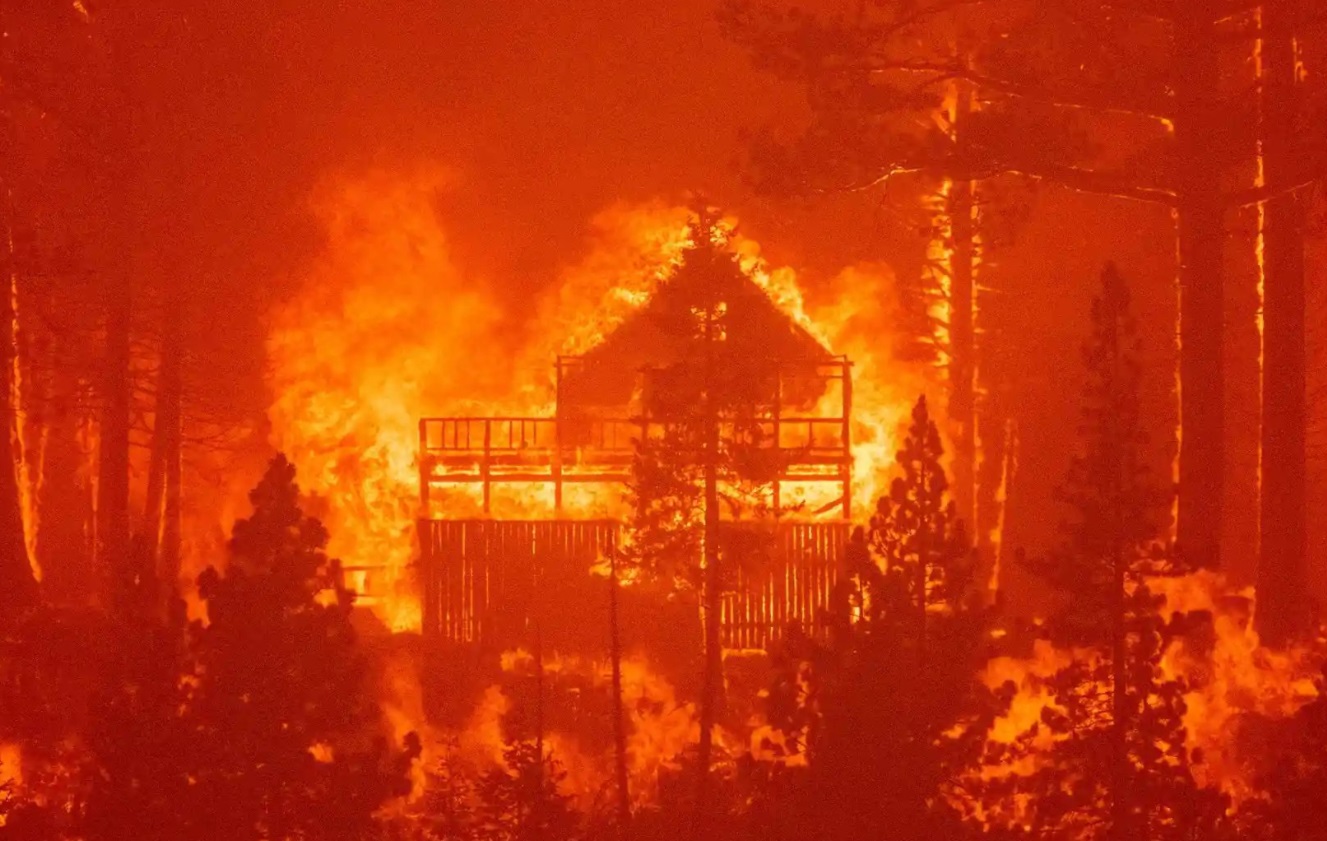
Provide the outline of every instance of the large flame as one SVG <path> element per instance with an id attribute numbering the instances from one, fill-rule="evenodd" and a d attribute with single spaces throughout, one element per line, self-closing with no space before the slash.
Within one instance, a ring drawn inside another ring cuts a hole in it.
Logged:
<path id="1" fill-rule="evenodd" d="M 308 271 L 298 297 L 276 314 L 269 341 L 275 399 L 270 410 L 274 443 L 298 464 L 304 489 L 327 498 L 332 553 L 352 568 L 371 567 L 383 573 L 372 585 L 383 617 L 395 630 L 417 627 L 419 607 L 405 572 L 414 554 L 413 525 L 418 495 L 417 422 L 426 407 L 484 393 L 487 382 L 475 362 L 493 349 L 499 312 L 493 302 L 457 272 L 432 203 L 446 182 L 438 172 L 400 180 L 380 174 L 336 186 L 320 197 L 316 207 L 327 234 L 326 251 Z"/>
<path id="2" fill-rule="evenodd" d="M 689 211 L 663 203 L 611 207 L 591 220 L 588 255 L 559 274 L 551 290 L 529 309 L 505 308 L 484 279 L 466 276 L 452 261 L 447 235 L 433 205 L 439 191 L 447 189 L 447 174 L 428 170 L 403 176 L 379 172 L 337 183 L 321 191 L 314 206 L 326 232 L 327 247 L 301 278 L 298 294 L 275 314 L 268 345 L 275 398 L 269 413 L 273 442 L 298 464 L 304 489 L 325 500 L 324 516 L 332 536 L 329 551 L 347 565 L 353 585 L 393 630 L 418 629 L 421 609 L 408 569 L 415 554 L 414 521 L 420 512 L 418 419 L 429 416 L 552 416 L 554 359 L 560 354 L 580 354 L 592 348 L 644 303 L 687 246 Z M 854 500 L 860 513 L 878 496 L 894 459 L 895 435 L 919 384 L 899 379 L 881 314 L 891 275 L 881 268 L 849 269 L 836 282 L 826 305 L 809 306 L 792 269 L 768 267 L 754 241 L 739 236 L 732 242 L 744 269 L 785 313 L 836 353 L 847 353 L 854 362 L 853 424 Z M 549 483 L 494 485 L 489 512 L 498 517 L 548 517 L 553 513 L 553 492 Z M 575 482 L 564 489 L 563 509 L 571 516 L 611 515 L 620 488 Z M 429 516 L 474 516 L 481 512 L 475 486 L 459 484 L 430 497 Z"/>
<path id="3" fill-rule="evenodd" d="M 1151 585 L 1165 594 L 1168 612 L 1206 611 L 1212 615 L 1213 640 L 1199 649 L 1183 644 L 1171 647 L 1161 663 L 1166 676 L 1183 680 L 1188 687 L 1184 720 L 1189 748 L 1203 758 L 1197 768 L 1202 782 L 1219 786 L 1237 802 L 1254 793 L 1252 775 L 1247 758 L 1241 754 L 1240 726 L 1250 715 L 1277 719 L 1290 716 L 1318 694 L 1313 678 L 1320 673 L 1314 653 L 1304 646 L 1278 651 L 1262 647 L 1253 624 L 1253 588 L 1235 591 L 1214 571 L 1201 571 L 1185 577 L 1161 580 Z"/>

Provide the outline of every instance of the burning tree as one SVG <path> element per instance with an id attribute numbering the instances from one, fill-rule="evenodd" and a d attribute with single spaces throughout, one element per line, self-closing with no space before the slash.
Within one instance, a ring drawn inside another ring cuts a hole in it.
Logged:
<path id="1" fill-rule="evenodd" d="M 916 405 L 909 434 L 897 458 L 902 474 L 879 504 L 868 531 L 855 533 L 830 619 L 830 634 L 825 643 L 794 633 L 776 656 L 779 676 L 770 694 L 770 717 L 808 761 L 805 770 L 790 772 L 801 779 L 782 794 L 793 803 L 770 802 L 768 808 L 791 817 L 781 837 L 807 837 L 812 827 L 797 823 L 794 815 L 834 814 L 839 839 L 869 839 L 895 832 L 906 838 L 956 838 L 965 833 L 963 777 L 982 755 L 988 731 L 1008 700 L 983 686 L 977 677 L 990 654 L 991 613 L 972 586 L 973 556 L 953 502 L 948 499 L 939 435 L 923 397 Z"/>
<path id="2" fill-rule="evenodd" d="M 1183 613 L 1166 622 L 1159 611 L 1165 600 L 1149 587 L 1150 580 L 1190 573 L 1195 566 L 1156 542 L 1156 518 L 1167 497 L 1145 468 L 1138 395 L 1139 349 L 1126 286 L 1114 266 L 1106 266 L 1092 310 L 1092 333 L 1084 352 L 1087 375 L 1080 428 L 1081 444 L 1060 495 L 1069 512 L 1062 546 L 1033 565 L 1061 598 L 1050 628 L 1057 642 L 1078 652 L 1073 663 L 1050 678 L 1055 703 L 1044 711 L 1042 724 L 1054 734 L 1055 744 L 1049 763 L 1027 778 L 1014 780 L 1031 796 L 1031 826 L 1051 837 L 1133 839 L 1217 837 L 1225 811 L 1218 792 L 1197 785 L 1183 723 L 1185 684 L 1163 674 L 1160 660 L 1173 639 L 1187 630 Z"/>

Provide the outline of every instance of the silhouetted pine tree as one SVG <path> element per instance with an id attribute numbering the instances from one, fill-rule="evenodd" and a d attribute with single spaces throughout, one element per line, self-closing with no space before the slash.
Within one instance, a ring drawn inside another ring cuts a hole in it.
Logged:
<path id="1" fill-rule="evenodd" d="M 910 431 L 898 458 L 901 472 L 872 518 L 869 533 L 856 533 L 831 616 L 832 633 L 824 644 L 796 634 L 775 654 L 779 677 L 770 693 L 770 721 L 789 734 L 805 733 L 806 771 L 789 771 L 801 781 L 782 780 L 767 808 L 791 818 L 766 822 L 785 831 L 777 837 L 811 837 L 817 827 L 837 839 L 936 839 L 960 837 L 971 828 L 964 821 L 963 779 L 981 755 L 988 730 L 1008 700 L 984 687 L 978 677 L 990 653 L 988 641 L 992 614 L 972 592 L 972 553 L 947 492 L 939 435 L 923 400 L 917 402 Z"/>
<path id="2" fill-rule="evenodd" d="M 580 835 L 580 820 L 571 803 L 571 798 L 561 791 L 566 774 L 551 756 L 540 756 L 535 742 L 515 741 L 505 748 L 503 765 L 493 769 L 481 779 L 478 788 L 480 798 L 479 825 L 482 837 L 491 841 L 571 841 Z"/>
<path id="3" fill-rule="evenodd" d="M 147 841 L 171 841 L 187 833 L 188 817 L 184 810 L 190 793 L 190 757 L 194 746 L 183 711 L 187 695 L 183 678 L 192 671 L 186 652 L 184 604 L 176 598 L 171 601 L 174 610 L 163 622 L 153 604 L 154 590 L 137 593 L 142 599 L 121 598 L 122 609 L 104 629 L 116 638 L 100 666 L 100 680 L 89 702 L 90 715 L 85 737 L 90 763 L 87 791 L 81 814 L 81 832 L 88 841 L 119 841 L 132 838 Z"/>
<path id="4" fill-rule="evenodd" d="M 479 819 L 477 786 L 471 770 L 460 763 L 453 752 L 439 760 L 428 773 L 419 820 L 422 836 L 429 841 L 468 841 L 475 837 Z"/>
<path id="5" fill-rule="evenodd" d="M 1146 468 L 1138 399 L 1139 349 L 1127 289 L 1114 266 L 1107 266 L 1092 311 L 1092 332 L 1083 352 L 1088 375 L 1082 403 L 1079 447 L 1059 496 L 1069 511 L 1061 547 L 1033 565 L 1061 598 L 1050 627 L 1056 640 L 1081 652 L 1072 664 L 1050 679 L 1057 703 L 1046 709 L 1041 726 L 1049 727 L 1058 739 L 1050 762 L 1023 783 L 1031 796 L 1032 829 L 1039 837 L 1144 841 L 1219 836 L 1224 809 L 1216 792 L 1200 789 L 1192 776 L 1193 761 L 1185 745 L 1183 684 L 1162 674 L 1161 658 L 1174 635 L 1183 632 L 1184 618 L 1162 619 L 1163 598 L 1149 590 L 1149 580 L 1191 572 L 1191 566 L 1156 542 L 1155 514 L 1165 502 L 1165 494 Z"/>
<path id="6" fill-rule="evenodd" d="M 319 521 L 301 514 L 293 465 L 278 455 L 250 496 L 254 514 L 236 524 L 230 544 L 230 565 L 224 575 L 211 568 L 199 577 L 199 594 L 206 604 L 209 623 L 193 625 L 191 644 L 195 674 L 188 704 L 193 782 L 186 812 L 192 823 L 188 837 L 199 839 L 273 838 L 348 839 L 363 837 L 383 803 L 410 792 L 408 771 L 420 748 L 412 733 L 403 749 L 392 748 L 380 734 L 381 714 L 366 684 L 366 665 L 350 621 L 352 594 L 345 590 L 337 562 L 324 555 L 327 533 Z"/>
<path id="7" fill-rule="evenodd" d="M 721 519 L 757 521 L 772 511 L 766 490 L 779 469 L 777 450 L 769 446 L 758 418 L 772 405 L 778 381 L 778 357 L 780 350 L 799 345 L 796 332 L 745 273 L 729 244 L 730 235 L 716 211 L 702 205 L 689 225 L 689 244 L 671 274 L 663 280 L 644 312 L 672 358 L 648 370 L 641 409 L 646 426 L 638 440 L 628 496 L 634 512 L 628 524 L 630 546 L 625 559 L 668 584 L 698 592 L 704 644 L 696 807 L 698 836 L 710 809 L 710 772 L 714 727 L 718 720 L 722 692 L 720 618 L 721 595 L 729 588 L 739 565 L 760 562 L 770 544 L 767 528 L 720 528 Z"/>

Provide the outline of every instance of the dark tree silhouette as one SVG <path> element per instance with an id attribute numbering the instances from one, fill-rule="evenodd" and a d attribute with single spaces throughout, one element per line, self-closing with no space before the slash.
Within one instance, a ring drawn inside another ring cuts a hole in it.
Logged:
<path id="1" fill-rule="evenodd" d="M 854 14 L 814 13 L 799 7 L 777 12 L 770 3 L 726 2 L 720 18 L 729 37 L 747 46 L 757 66 L 807 88 L 812 124 L 791 141 L 768 129 L 755 136 L 750 162 L 756 184 L 770 193 L 808 195 L 878 189 L 905 226 L 922 232 L 931 244 L 922 272 L 914 279 L 903 279 L 900 292 L 932 360 L 945 366 L 949 386 L 947 416 L 953 427 L 953 493 L 960 516 L 975 528 L 979 497 L 977 428 L 979 348 L 978 314 L 981 265 L 1009 237 L 1032 202 L 1026 183 L 1000 177 L 1006 168 L 994 163 L 1012 156 L 1018 148 L 1035 147 L 1047 162 L 1071 163 L 1081 155 L 1081 133 L 1051 108 L 1031 108 L 1006 94 L 985 89 L 960 73 L 931 73 L 936 66 L 980 67 L 987 40 L 1007 31 L 1009 13 L 996 5 L 930 0 L 860 3 Z"/>
<path id="2" fill-rule="evenodd" d="M 551 756 L 542 756 L 534 742 L 518 741 L 509 744 L 504 751 L 504 764 L 489 771 L 478 783 L 480 802 L 479 823 L 482 837 L 496 841 L 571 841 L 580 835 L 580 819 L 571 804 L 570 797 L 561 791 L 566 774 Z"/>
<path id="3" fill-rule="evenodd" d="M 978 679 L 988 656 L 992 614 L 972 588 L 973 557 L 940 466 L 941 444 L 923 397 L 915 407 L 912 424 L 898 460 L 902 472 L 872 518 L 869 534 L 856 533 L 831 614 L 829 638 L 821 643 L 796 633 L 776 652 L 777 678 L 769 698 L 770 720 L 793 737 L 804 732 L 805 771 L 790 771 L 767 806 L 786 838 L 807 837 L 823 822 L 838 839 L 900 838 L 927 839 L 957 838 L 974 829 L 964 821 L 964 778 L 982 754 L 988 731 L 1008 699 L 989 690 Z"/>
<path id="4" fill-rule="evenodd" d="M 702 205 L 689 227 L 690 242 L 675 270 L 662 282 L 644 316 L 670 347 L 672 359 L 647 371 L 642 410 L 642 435 L 638 438 L 628 493 L 633 512 L 627 527 L 631 537 L 627 562 L 643 568 L 649 577 L 699 592 L 704 648 L 695 833 L 704 836 L 703 823 L 708 813 L 711 757 L 722 688 L 720 624 L 721 597 L 737 565 L 759 557 L 767 535 L 758 527 L 720 529 L 721 519 L 758 521 L 773 510 L 767 489 L 779 469 L 779 456 L 764 435 L 758 419 L 773 401 L 780 345 L 796 344 L 797 337 L 771 336 L 771 326 L 769 300 L 742 270 L 717 212 Z"/>
<path id="5" fill-rule="evenodd" d="M 211 568 L 200 577 L 199 592 L 207 607 L 208 623 L 190 629 L 195 675 L 188 702 L 193 784 L 187 807 L 193 838 L 219 840 L 245 837 L 351 839 L 363 836 L 381 805 L 410 791 L 409 768 L 421 747 L 412 733 L 403 748 L 392 748 L 380 732 L 382 716 L 366 684 L 366 663 L 350 621 L 353 595 L 344 588 L 338 564 L 322 552 L 328 536 L 321 524 L 300 512 L 294 466 L 278 455 L 252 493 L 253 515 L 235 525 L 230 545 L 230 563 L 224 575 Z"/>
<path id="6" fill-rule="evenodd" d="M 1306 191 L 1286 191 L 1272 197 L 1265 204 L 1263 216 L 1264 327 L 1260 559 L 1258 569 L 1258 628 L 1264 643 L 1280 645 L 1311 630 L 1312 619 L 1307 597 L 1307 372 L 1305 266 Z M 1267 0 L 1262 5 L 1261 21 L 1260 136 L 1264 178 L 1271 184 L 1292 183 L 1305 152 L 1305 139 L 1315 135 L 1307 123 L 1304 86 L 1297 50 L 1306 14 L 1301 0 Z"/>
<path id="7" fill-rule="evenodd" d="M 469 841 L 476 836 L 479 819 L 477 786 L 473 769 L 463 765 L 453 751 L 437 762 L 427 773 L 427 780 L 418 819 L 423 836 L 430 841 Z"/>
<path id="8" fill-rule="evenodd" d="M 91 699 L 91 718 L 86 736 L 92 765 L 80 828 L 88 841 L 118 841 L 132 838 L 165 841 L 187 835 L 190 818 L 185 811 L 191 795 L 189 759 L 195 749 L 183 712 L 187 694 L 181 678 L 190 672 L 185 647 L 183 604 L 167 622 L 159 620 L 154 611 L 132 611 L 121 616 L 108 628 L 121 643 L 109 651 L 99 686 Z"/>
<path id="9" fill-rule="evenodd" d="M 15 394 L 13 380 L 15 314 L 10 303 L 11 297 L 9 289 L 0 290 L 0 373 L 0 504 L 0 621 L 11 621 L 17 612 L 34 604 L 37 597 L 37 583 L 33 575 L 24 534 L 24 521 L 16 472 L 19 461 L 13 442 L 18 420 L 13 410 Z M 7 279 L 12 277 L 11 256 L 0 253 L 0 276 Z M 6 218 L 0 224 L 9 224 Z"/>
<path id="10" fill-rule="evenodd" d="M 1146 439 L 1141 427 L 1138 401 L 1139 353 L 1127 288 L 1113 265 L 1106 267 L 1092 310 L 1092 333 L 1083 353 L 1088 377 L 1082 400 L 1079 446 L 1060 494 L 1068 513 L 1062 546 L 1034 565 L 1060 598 L 1050 626 L 1057 641 L 1085 652 L 1049 681 L 1057 702 L 1044 713 L 1042 724 L 1058 737 L 1051 762 L 1024 782 L 1032 798 L 1032 829 L 1056 838 L 1148 839 L 1214 837 L 1223 829 L 1224 804 L 1216 792 L 1200 789 L 1194 780 L 1183 722 L 1185 685 L 1161 674 L 1160 658 L 1175 635 L 1185 631 L 1184 617 L 1162 618 L 1164 599 L 1149 589 L 1149 580 L 1192 572 L 1194 565 L 1156 543 L 1156 518 L 1167 498 L 1143 464 Z"/>
<path id="11" fill-rule="evenodd" d="M 1056 0 L 974 5 L 960 0 L 887 1 L 861 4 L 855 15 L 767 11 L 763 4 L 735 3 L 732 29 L 755 44 L 761 63 L 808 85 L 815 117 L 809 132 L 789 145 L 757 146 L 781 185 L 856 191 L 882 185 L 898 173 L 958 173 L 971 180 L 1012 172 L 1079 191 L 1159 204 L 1175 211 L 1181 297 L 1181 381 L 1194 385 L 1181 391 L 1182 438 L 1178 548 L 1207 566 L 1219 565 L 1225 486 L 1225 369 L 1222 352 L 1226 326 L 1225 213 L 1230 209 L 1280 197 L 1322 176 L 1327 148 L 1320 131 L 1277 134 L 1294 152 L 1280 155 L 1259 185 L 1237 173 L 1254 173 L 1256 108 L 1247 90 L 1230 89 L 1222 65 L 1251 58 L 1264 29 L 1249 22 L 1249 13 L 1262 6 L 1283 17 L 1287 4 L 1172 3 L 1157 7 Z M 978 138 L 942 154 L 890 118 L 903 108 L 933 106 L 956 81 L 970 85 L 977 97 L 998 103 L 1002 120 L 977 123 Z M 975 41 L 959 52 L 929 34 L 942 20 L 971 8 L 984 25 L 964 28 Z M 1110 143 L 1055 143 L 1055 127 L 1076 124 Z M 1280 52 L 1269 72 L 1282 74 L 1286 36 L 1306 23 L 1298 19 L 1269 33 Z M 1285 321 L 1288 365 L 1296 343 L 1294 321 Z M 1274 292 L 1295 297 L 1293 269 Z M 1285 99 L 1286 85 L 1271 79 L 1272 102 Z M 1121 130 L 1140 140 L 1122 153 L 1118 139 Z M 1292 219 L 1274 224 L 1292 241 L 1296 236 Z M 1280 422 L 1294 424 L 1293 411 Z"/>

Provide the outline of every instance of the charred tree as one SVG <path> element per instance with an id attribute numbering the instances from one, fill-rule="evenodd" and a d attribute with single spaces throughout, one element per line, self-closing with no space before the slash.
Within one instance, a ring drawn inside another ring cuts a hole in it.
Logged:
<path id="1" fill-rule="evenodd" d="M 1136 839 L 1208 837 L 1225 811 L 1217 793 L 1200 788 L 1193 778 L 1182 719 L 1184 686 L 1162 674 L 1160 658 L 1184 622 L 1163 620 L 1160 609 L 1164 601 L 1149 588 L 1156 579 L 1185 574 L 1197 568 L 1192 558 L 1171 552 L 1158 539 L 1158 521 L 1167 496 L 1146 468 L 1143 453 L 1146 442 L 1138 406 L 1139 350 L 1126 287 L 1113 266 L 1107 266 L 1092 312 L 1092 333 L 1083 353 L 1088 375 L 1083 397 L 1080 447 L 1059 495 L 1067 510 L 1062 546 L 1033 565 L 1061 599 L 1050 625 L 1056 642 L 1092 651 L 1051 678 L 1057 709 L 1044 721 L 1059 738 L 1052 763 L 1032 776 L 1037 821 L 1054 837 Z M 1086 782 L 1077 789 L 1066 782 L 1077 778 Z"/>
<path id="2" fill-rule="evenodd" d="M 1177 549 L 1202 567 L 1220 567 L 1220 541 L 1224 493 L 1225 445 L 1225 376 L 1223 344 L 1225 305 L 1223 248 L 1226 236 L 1216 142 L 1219 114 L 1215 12 L 1207 3 L 1188 3 L 1175 6 L 1174 37 L 1174 139 L 1176 162 L 1174 181 L 1180 280 L 1180 445 Z"/>
<path id="3" fill-rule="evenodd" d="M 37 585 L 29 559 L 17 470 L 23 454 L 18 448 L 19 398 L 15 376 L 18 361 L 17 330 L 17 314 L 14 308 L 18 282 L 18 269 L 14 252 L 12 188 L 4 173 L 0 171 L 0 215 L 0 235 L 5 238 L 0 244 L 0 281 L 4 282 L 0 294 L 0 618 L 7 618 L 37 601 Z M 0 109 L 0 131 L 10 131 L 8 115 Z"/>
<path id="4" fill-rule="evenodd" d="M 132 302 L 131 283 L 127 270 L 121 268 L 112 271 L 114 276 L 108 284 L 105 302 L 106 312 L 102 390 L 104 405 L 101 413 L 98 434 L 97 530 L 98 538 L 98 559 L 111 591 L 117 590 L 125 579 L 137 579 L 137 571 L 129 567 L 129 463 L 132 396 L 131 362 Z"/>
<path id="5" fill-rule="evenodd" d="M 153 567 L 154 576 L 169 594 L 178 585 L 179 567 L 179 492 L 182 425 L 182 340 L 179 308 L 177 302 L 167 310 L 159 359 L 153 430 L 144 516 L 142 520 L 146 559 Z"/>
<path id="6" fill-rule="evenodd" d="M 1307 377 L 1304 227 L 1307 221 L 1302 193 L 1291 190 L 1268 199 L 1263 208 L 1264 333 L 1263 364 L 1261 532 L 1257 585 L 1259 634 L 1265 643 L 1279 645 L 1311 627 L 1307 601 Z M 1283 184 L 1295 178 L 1302 96 L 1296 52 L 1296 32 L 1301 12 L 1299 0 L 1268 0 L 1262 6 L 1261 126 L 1261 153 L 1266 183 Z"/>
<path id="7" fill-rule="evenodd" d="M 1079 191 L 1163 205 L 1175 212 L 1180 295 L 1180 486 L 1178 548 L 1204 567 L 1219 566 L 1225 483 L 1225 370 L 1223 365 L 1225 212 L 1267 193 L 1232 184 L 1232 144 L 1222 143 L 1223 132 L 1239 119 L 1218 74 L 1221 58 L 1232 50 L 1253 51 L 1253 38 L 1236 20 L 1240 10 L 1217 2 L 1178 3 L 1152 9 L 1052 0 L 982 10 L 986 26 L 970 55 L 961 58 L 936 52 L 933 39 L 923 36 L 965 4 L 935 0 L 923 3 L 883 3 L 854 18 L 752 10 L 752 3 L 730 3 L 733 32 L 755 46 L 760 63 L 808 86 L 815 116 L 810 130 L 789 144 L 765 139 L 755 149 L 780 186 L 812 191 L 869 189 L 903 173 L 951 174 L 974 180 L 1008 172 Z M 883 119 L 899 103 L 933 101 L 958 79 L 999 103 L 1000 120 L 983 115 L 981 141 L 956 161 Z M 1087 140 L 1112 126 L 1149 136 L 1123 162 L 1102 160 Z"/>
<path id="8" fill-rule="evenodd" d="M 977 290 L 977 239 L 974 225 L 975 183 L 958 179 L 953 183 L 949 197 L 952 244 L 949 325 L 950 418 L 956 429 L 954 468 L 954 495 L 960 518 L 975 527 L 977 523 L 977 360 L 976 325 Z M 960 104 L 955 131 L 961 132 L 966 107 Z"/>
<path id="9" fill-rule="evenodd" d="M 622 650 L 620 616 L 619 554 L 615 549 L 609 557 L 611 690 L 613 695 L 612 704 L 614 747 L 614 768 L 615 772 L 618 831 L 618 839 L 626 839 L 630 831 L 631 807 L 628 776 L 626 728 L 622 680 Z"/>

